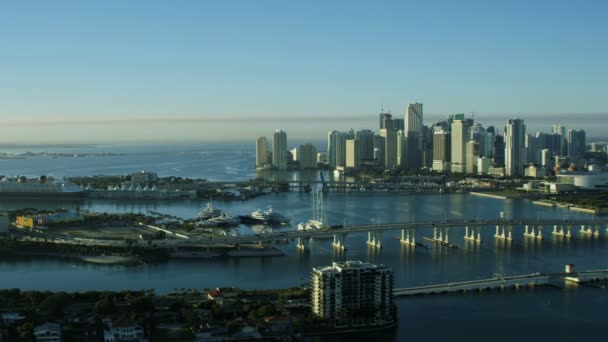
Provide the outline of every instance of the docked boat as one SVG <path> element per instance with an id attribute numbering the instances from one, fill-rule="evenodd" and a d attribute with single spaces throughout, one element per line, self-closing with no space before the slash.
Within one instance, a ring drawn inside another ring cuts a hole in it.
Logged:
<path id="1" fill-rule="evenodd" d="M 323 204 L 323 195 L 321 191 L 313 193 L 313 218 L 307 221 L 298 224 L 297 229 L 301 231 L 304 230 L 324 230 L 332 228 L 327 222 L 325 218 L 325 212 Z"/>
<path id="2" fill-rule="evenodd" d="M 220 216 L 225 213 L 223 210 L 214 207 L 212 201 L 207 202 L 207 207 L 200 212 L 199 213 L 196 218 L 199 220 L 206 220 L 211 219 L 211 218 Z"/>
<path id="3" fill-rule="evenodd" d="M 251 220 L 267 224 L 289 224 L 291 218 L 282 215 L 278 213 L 273 211 L 272 207 L 268 207 L 267 211 L 262 211 L 259 209 L 251 213 Z"/>
<path id="4" fill-rule="evenodd" d="M 241 221 L 237 218 L 233 217 L 228 214 L 224 212 L 222 214 L 218 216 L 212 217 L 204 221 L 208 224 L 218 226 L 237 226 L 240 222 Z"/>

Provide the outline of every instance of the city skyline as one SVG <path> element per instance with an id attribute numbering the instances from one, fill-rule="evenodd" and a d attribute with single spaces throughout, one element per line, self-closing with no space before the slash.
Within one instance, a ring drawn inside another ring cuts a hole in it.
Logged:
<path id="1" fill-rule="evenodd" d="M 271 1 L 235 4 L 183 2 L 179 5 L 145 2 L 108 2 L 92 5 L 61 1 L 50 4 L 41 2 L 34 6 L 16 3 L 4 5 L 0 14 L 4 42 L 0 102 L 0 119 L 10 128 L 1 141 L 97 141 L 115 139 L 124 141 L 147 140 L 205 140 L 222 138 L 217 129 L 254 130 L 258 128 L 233 124 L 273 118 L 289 120 L 359 120 L 383 106 L 400 115 L 408 103 L 425 102 L 425 117 L 463 112 L 488 117 L 528 117 L 541 113 L 562 116 L 583 114 L 598 117 L 608 115 L 605 102 L 606 46 L 601 42 L 607 30 L 603 15 L 606 3 L 587 1 L 584 6 L 563 2 L 456 3 L 395 2 L 373 3 L 316 2 L 294 5 Z M 313 137 L 314 130 L 287 127 L 294 136 Z M 353 128 L 372 126 L 364 123 Z M 27 124 L 28 130 L 17 129 Z"/>

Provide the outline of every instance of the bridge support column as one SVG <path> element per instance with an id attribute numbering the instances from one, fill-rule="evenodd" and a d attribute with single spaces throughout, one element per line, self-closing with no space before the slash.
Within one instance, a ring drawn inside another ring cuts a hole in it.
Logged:
<path id="1" fill-rule="evenodd" d="M 600 235 L 598 226 L 597 225 L 594 227 L 595 229 L 593 233 L 593 236 L 596 238 L 600 237 L 598 236 Z"/>
<path id="2" fill-rule="evenodd" d="M 372 231 L 368 232 L 368 239 L 367 244 L 374 247 L 378 248 L 382 248 L 381 241 L 381 232 L 377 231 L 371 232 Z"/>
<path id="3" fill-rule="evenodd" d="M 538 236 L 537 234 L 536 239 L 541 240 L 543 240 L 542 232 L 542 228 L 544 227 L 540 226 L 538 228 Z"/>
<path id="4" fill-rule="evenodd" d="M 469 236 L 468 230 L 469 232 L 469 227 L 467 226 L 465 226 L 465 240 L 467 240 L 479 243 L 481 242 L 481 234 L 480 236 L 481 227 L 477 227 L 477 237 L 475 234 L 475 230 L 474 226 L 471 230 L 471 234 Z"/>
<path id="5" fill-rule="evenodd" d="M 345 237 L 345 235 L 343 234 L 334 234 L 333 237 L 333 241 L 332 245 L 334 248 L 341 249 L 345 249 L 344 243 Z"/>
<path id="6" fill-rule="evenodd" d="M 531 231 L 529 231 L 529 226 L 527 225 L 526 224 L 525 229 L 524 236 L 527 237 L 536 238 L 535 228 L 534 224 L 531 228 Z"/>
<path id="7" fill-rule="evenodd" d="M 445 237 L 444 241 L 445 243 L 449 243 L 448 235 L 449 231 L 449 227 L 446 227 L 445 232 Z"/>
<path id="8" fill-rule="evenodd" d="M 496 230 L 495 237 L 501 239 L 507 239 L 505 232 L 505 228 L 503 225 L 502 228 L 502 233 L 500 233 L 500 228 L 501 228 L 498 224 L 496 227 Z"/>
<path id="9" fill-rule="evenodd" d="M 438 228 L 434 227 L 433 239 L 437 239 L 438 238 L 437 233 L 437 229 Z"/>
<path id="10" fill-rule="evenodd" d="M 308 237 L 298 237 L 297 248 L 302 251 L 309 251 L 309 242 L 310 238 Z"/>
<path id="11" fill-rule="evenodd" d="M 401 238 L 400 242 L 403 244 L 414 246 L 416 245 L 415 240 L 415 233 L 412 233 L 410 237 L 410 231 L 408 228 L 407 232 L 407 236 L 404 228 L 401 233 Z"/>
<path id="12" fill-rule="evenodd" d="M 509 226 L 508 229 L 508 235 L 507 240 L 512 241 L 512 226 Z"/>

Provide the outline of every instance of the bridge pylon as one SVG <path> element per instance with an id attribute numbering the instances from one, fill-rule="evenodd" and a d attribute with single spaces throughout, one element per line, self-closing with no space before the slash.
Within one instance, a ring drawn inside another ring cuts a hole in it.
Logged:
<path id="1" fill-rule="evenodd" d="M 334 234 L 333 237 L 333 241 L 332 246 L 335 248 L 343 250 L 345 249 L 345 245 L 344 242 L 345 238 L 345 234 Z"/>
<path id="2" fill-rule="evenodd" d="M 406 235 L 405 229 L 402 229 L 401 233 L 401 237 L 400 242 L 403 244 L 411 246 L 416 246 L 415 237 L 415 230 L 414 233 L 410 234 L 410 230 L 408 229 Z"/>
<path id="3" fill-rule="evenodd" d="M 298 237 L 297 242 L 297 246 L 298 250 L 305 251 L 310 251 L 310 247 L 309 243 L 310 241 L 310 237 Z"/>
<path id="4" fill-rule="evenodd" d="M 381 239 L 382 231 L 369 231 L 368 233 L 368 237 L 367 244 L 370 246 L 377 248 L 382 248 Z"/>

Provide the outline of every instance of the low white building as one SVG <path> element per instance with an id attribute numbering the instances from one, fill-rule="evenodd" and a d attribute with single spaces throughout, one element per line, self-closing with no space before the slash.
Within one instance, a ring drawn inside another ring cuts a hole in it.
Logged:
<path id="1" fill-rule="evenodd" d="M 568 184 L 572 185 L 577 188 L 584 189 L 593 190 L 604 189 L 608 189 L 608 172 L 564 172 L 557 175 L 557 183 L 562 184 Z"/>

